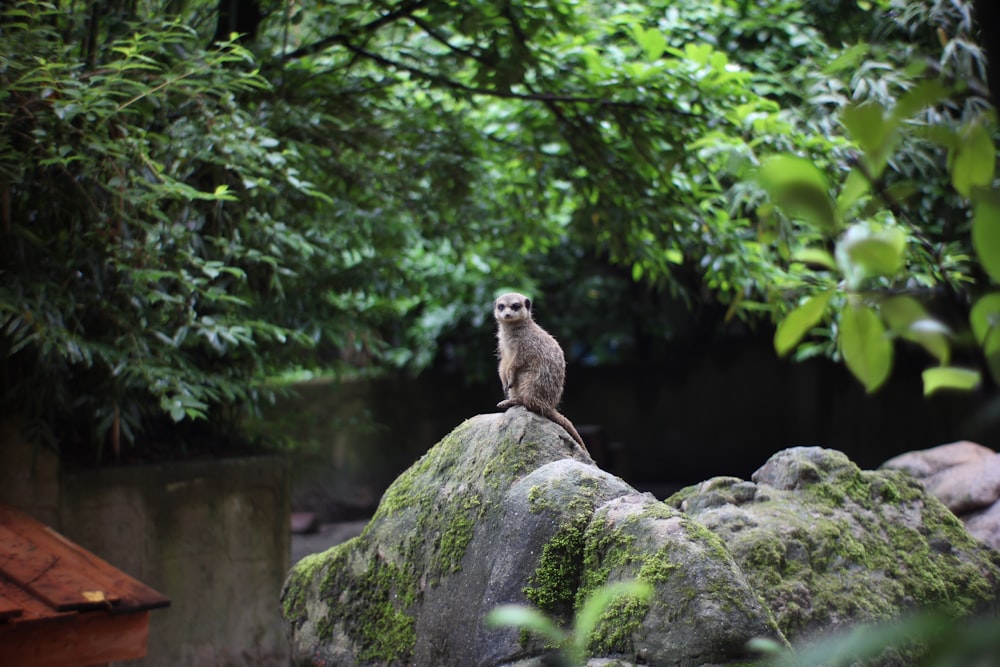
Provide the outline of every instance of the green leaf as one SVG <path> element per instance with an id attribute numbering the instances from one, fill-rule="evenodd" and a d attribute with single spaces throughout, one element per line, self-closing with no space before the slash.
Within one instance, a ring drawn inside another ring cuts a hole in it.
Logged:
<path id="1" fill-rule="evenodd" d="M 880 310 L 891 332 L 920 345 L 943 365 L 948 363 L 950 356 L 950 347 L 948 341 L 949 330 L 946 326 L 931 317 L 921 303 L 911 297 L 899 296 L 884 300 L 880 305 Z"/>
<path id="2" fill-rule="evenodd" d="M 976 193 L 972 225 L 972 243 L 977 255 L 982 263 L 984 269 L 995 282 L 1000 282 L 1000 193 L 994 190 L 985 191 L 981 190 Z"/>
<path id="3" fill-rule="evenodd" d="M 914 298 L 906 296 L 888 298 L 879 305 L 882 313 L 891 332 L 901 334 L 907 330 L 912 323 L 930 317 L 922 304 Z"/>
<path id="4" fill-rule="evenodd" d="M 975 303 L 970 311 L 970 323 L 976 342 L 980 347 L 990 373 L 996 382 L 1000 382 L 1000 293 L 991 293 L 982 297 Z"/>
<path id="5" fill-rule="evenodd" d="M 175 423 L 184 420 L 186 416 L 186 412 L 184 407 L 180 400 L 172 397 L 165 396 L 161 398 L 160 407 L 169 414 L 171 418 Z"/>
<path id="6" fill-rule="evenodd" d="M 544 614 L 538 610 L 524 605 L 501 605 L 488 612 L 485 618 L 485 623 L 490 627 L 517 627 L 540 635 L 553 644 L 561 644 L 566 638 L 566 633 Z"/>
<path id="7" fill-rule="evenodd" d="M 833 270 L 837 270 L 837 265 L 833 256 L 827 250 L 820 248 L 802 248 L 795 251 L 792 256 L 792 260 L 807 264 L 819 266 L 826 269 Z"/>
<path id="8" fill-rule="evenodd" d="M 699 65 L 707 65 L 714 50 L 711 44 L 705 43 L 697 44 L 690 42 L 684 45 L 683 54 L 685 58 Z"/>
<path id="9" fill-rule="evenodd" d="M 843 50 L 833 61 L 826 65 L 823 69 L 824 74 L 833 74 L 845 70 L 853 71 L 857 69 L 861 61 L 867 56 L 872 47 L 867 43 L 861 42 Z"/>
<path id="10" fill-rule="evenodd" d="M 906 239 L 905 232 L 901 229 L 893 227 L 874 229 L 866 225 L 857 224 L 850 227 L 838 243 L 836 249 L 836 257 L 853 289 L 862 278 L 874 276 L 895 276 L 903 266 L 905 257 Z"/>
<path id="11" fill-rule="evenodd" d="M 932 125 L 914 127 L 914 134 L 953 152 L 961 144 L 961 138 L 959 134 L 956 130 L 949 126 L 932 124 Z"/>
<path id="12" fill-rule="evenodd" d="M 847 212 L 850 208 L 855 203 L 870 190 L 870 182 L 862 173 L 859 169 L 856 168 L 851 170 L 846 179 L 837 200 L 838 209 L 842 215 Z"/>
<path id="13" fill-rule="evenodd" d="M 851 136 L 864 151 L 871 176 L 877 178 L 881 175 L 893 147 L 898 139 L 898 127 L 899 121 L 891 117 L 887 119 L 883 109 L 879 104 L 868 102 L 858 105 L 852 105 L 845 108 L 841 115 L 841 121 Z"/>
<path id="14" fill-rule="evenodd" d="M 229 201 L 238 201 L 237 197 L 229 190 L 229 185 L 223 184 L 216 187 L 213 194 L 213 197 L 220 200 Z"/>
<path id="15" fill-rule="evenodd" d="M 981 381 L 981 374 L 974 370 L 956 367 L 943 366 L 924 370 L 922 374 L 924 389 L 924 395 L 928 396 L 942 389 L 953 389 L 967 391 L 977 388 Z"/>
<path id="16" fill-rule="evenodd" d="M 977 343 L 981 346 L 985 343 L 988 337 L 997 336 L 1000 325 L 1000 292 L 995 292 L 983 296 L 974 304 L 970 311 L 970 325 L 972 329 Z"/>
<path id="17" fill-rule="evenodd" d="M 900 121 L 907 119 L 925 108 L 933 106 L 945 99 L 949 92 L 939 79 L 928 79 L 919 83 L 899 98 L 892 111 L 892 116 L 895 120 Z"/>
<path id="18" fill-rule="evenodd" d="M 867 392 L 871 393 L 878 389 L 887 379 L 892 366 L 893 354 L 892 344 L 878 315 L 869 306 L 859 303 L 849 303 L 841 310 L 838 337 L 839 348 L 848 368 L 865 387 Z"/>
<path id="19" fill-rule="evenodd" d="M 887 138 L 888 128 L 882 107 L 875 103 L 867 102 L 862 104 L 850 105 L 843 109 L 841 116 L 841 122 L 847 130 L 852 139 L 868 154 L 878 151 Z"/>
<path id="20" fill-rule="evenodd" d="M 987 128 L 978 123 L 973 123 L 963 132 L 957 147 L 950 156 L 950 164 L 952 183 L 956 190 L 966 198 L 971 196 L 973 188 L 990 185 L 993 177 L 996 156 L 991 134 Z"/>
<path id="21" fill-rule="evenodd" d="M 829 186 L 825 174 L 810 161 L 796 156 L 783 154 L 770 157 L 762 164 L 759 175 L 761 183 L 775 201 L 791 216 L 801 217 L 825 233 L 831 234 L 837 231 L 839 224 L 830 194 Z"/>
<path id="22" fill-rule="evenodd" d="M 660 58 L 666 49 L 667 41 L 665 36 L 662 31 L 656 28 L 645 29 L 638 25 L 633 27 L 633 35 L 636 41 L 642 49 L 647 60 L 654 61 Z"/>
<path id="23" fill-rule="evenodd" d="M 835 290 L 829 290 L 812 296 L 795 309 L 788 313 L 778 327 L 774 337 L 774 347 L 779 356 L 785 356 L 798 344 L 805 334 L 815 326 L 822 318 Z"/>

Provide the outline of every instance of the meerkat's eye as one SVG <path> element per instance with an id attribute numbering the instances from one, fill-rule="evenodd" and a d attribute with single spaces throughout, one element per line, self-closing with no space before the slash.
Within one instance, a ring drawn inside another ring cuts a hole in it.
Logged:
<path id="1" fill-rule="evenodd" d="M 502 312 L 505 308 L 504 304 L 498 304 L 497 306 L 497 310 L 500 312 Z"/>
<path id="2" fill-rule="evenodd" d="M 517 303 L 515 303 L 511 305 L 511 309 L 515 311 L 516 311 L 520 310 L 521 306 L 521 304 Z"/>

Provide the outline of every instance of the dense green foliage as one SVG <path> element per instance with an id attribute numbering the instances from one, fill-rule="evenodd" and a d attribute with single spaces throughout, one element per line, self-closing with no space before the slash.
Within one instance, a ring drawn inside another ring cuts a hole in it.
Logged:
<path id="1" fill-rule="evenodd" d="M 0 20 L 0 365 L 4 405 L 38 436 L 90 456 L 138 438 L 168 440 L 199 425 L 225 433 L 241 410 L 268 396 L 266 378 L 290 369 L 394 367 L 418 370 L 437 360 L 486 369 L 489 355 L 465 356 L 471 341 L 489 341 L 488 304 L 497 291 L 512 286 L 561 305 L 543 318 L 569 345 L 573 359 L 647 361 L 667 342 L 694 332 L 773 330 L 779 354 L 839 356 L 871 391 L 890 373 L 895 337 L 930 351 L 927 388 L 978 383 L 980 365 L 1000 376 L 1000 336 L 993 334 L 1000 306 L 991 286 L 1000 279 L 993 111 L 984 98 L 985 62 L 968 5 L 960 2 L 797 0 L 612 3 L 584 0 L 521 2 L 423 0 L 284 4 L 239 0 L 158 4 L 91 0 L 70 10 L 30 0 L 5 4 Z"/>

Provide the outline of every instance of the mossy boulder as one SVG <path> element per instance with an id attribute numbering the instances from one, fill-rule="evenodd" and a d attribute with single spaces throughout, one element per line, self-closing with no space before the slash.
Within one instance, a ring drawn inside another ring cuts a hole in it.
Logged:
<path id="1" fill-rule="evenodd" d="M 892 618 L 915 608 L 937 608 L 954 617 L 997 609 L 1000 592 L 1000 554 L 972 538 L 953 514 L 909 476 L 896 470 L 862 471 L 841 452 L 815 447 L 801 447 L 780 451 L 752 476 L 752 481 L 722 476 L 682 490 L 666 501 L 717 534 L 769 606 L 785 636 L 794 643 L 848 624 Z"/>
<path id="2" fill-rule="evenodd" d="M 760 635 L 783 641 L 773 618 L 717 536 L 682 514 L 596 467 L 559 426 L 517 407 L 502 414 L 484 415 L 466 421 L 393 482 L 362 535 L 327 552 L 303 559 L 289 574 L 281 600 L 296 663 L 306 665 L 523 665 L 552 651 L 537 640 L 514 629 L 488 629 L 481 620 L 495 606 L 509 603 L 534 604 L 568 625 L 580 602 L 595 588 L 612 581 L 637 578 L 650 582 L 655 591 L 650 604 L 623 597 L 609 608 L 591 639 L 591 655 L 627 663 L 703 665 L 747 661 L 746 641 Z"/>
<path id="3" fill-rule="evenodd" d="M 747 641 L 758 636 L 785 642 L 770 611 L 766 608 L 719 538 L 694 520 L 660 502 L 654 502 L 647 496 L 627 495 L 615 499 L 599 508 L 588 527 L 584 547 L 584 572 L 579 596 L 609 581 L 637 579 L 654 585 L 654 593 L 648 605 L 631 606 L 625 599 L 609 612 L 615 620 L 599 628 L 590 642 L 595 654 L 603 656 L 634 656 L 637 664 L 666 665 L 745 664 L 748 658 Z"/>

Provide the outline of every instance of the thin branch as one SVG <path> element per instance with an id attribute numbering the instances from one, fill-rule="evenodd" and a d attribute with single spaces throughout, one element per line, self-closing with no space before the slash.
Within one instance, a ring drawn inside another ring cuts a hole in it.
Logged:
<path id="1" fill-rule="evenodd" d="M 304 46 L 282 56 L 282 61 L 295 60 L 321 52 L 332 46 L 340 44 L 346 44 L 354 37 L 360 34 L 373 32 L 386 25 L 405 17 L 411 16 L 414 12 L 431 4 L 431 0 L 417 0 L 401 5 L 394 11 L 388 13 L 348 33 L 340 33 L 326 37 L 312 44 Z"/>
<path id="2" fill-rule="evenodd" d="M 622 108 L 647 109 L 687 116 L 698 117 L 698 115 L 657 104 L 650 105 L 643 102 L 629 102 L 590 96 L 577 96 L 569 94 L 541 93 L 520 93 L 508 90 L 485 88 L 467 85 L 438 74 L 426 71 L 411 65 L 395 61 L 344 41 L 342 45 L 352 52 L 369 59 L 385 67 L 407 72 L 414 77 L 445 87 L 460 91 L 472 95 L 477 95 L 508 99 L 515 99 L 529 101 L 539 101 L 547 103 L 590 104 Z"/>
<path id="3" fill-rule="evenodd" d="M 448 41 L 448 38 L 438 32 L 436 28 L 426 21 L 420 18 L 414 13 L 410 13 L 406 17 L 433 39 L 441 44 L 451 51 L 468 58 L 484 64 L 488 64 L 481 55 L 471 50 L 457 46 Z M 384 8 L 384 3 L 377 3 Z"/>
<path id="4" fill-rule="evenodd" d="M 401 62 L 391 59 L 352 43 L 352 36 L 367 34 L 398 19 L 408 18 L 435 39 L 454 51 L 483 63 L 479 55 L 451 44 L 443 37 L 437 34 L 422 20 L 411 15 L 431 0 L 419 0 L 381 17 L 352 32 L 333 35 L 308 46 L 302 47 L 282 56 L 282 62 L 314 54 L 332 46 L 340 45 L 356 55 L 373 61 L 384 67 L 405 72 L 418 79 L 468 94 L 499 98 L 550 103 L 589 104 L 634 109 L 649 109 L 660 112 L 689 117 L 700 117 L 699 115 L 659 104 L 648 104 L 644 102 L 629 102 L 597 97 L 550 93 L 520 93 L 507 90 L 470 86 L 441 75 Z M 513 26 L 518 33 L 520 28 Z"/>
<path id="5" fill-rule="evenodd" d="M 447 38 L 440 34 L 427 22 L 411 14 L 408 18 L 428 35 L 436 41 L 452 51 L 480 63 L 489 65 L 482 56 L 481 54 L 472 51 L 455 45 L 449 42 Z"/>

